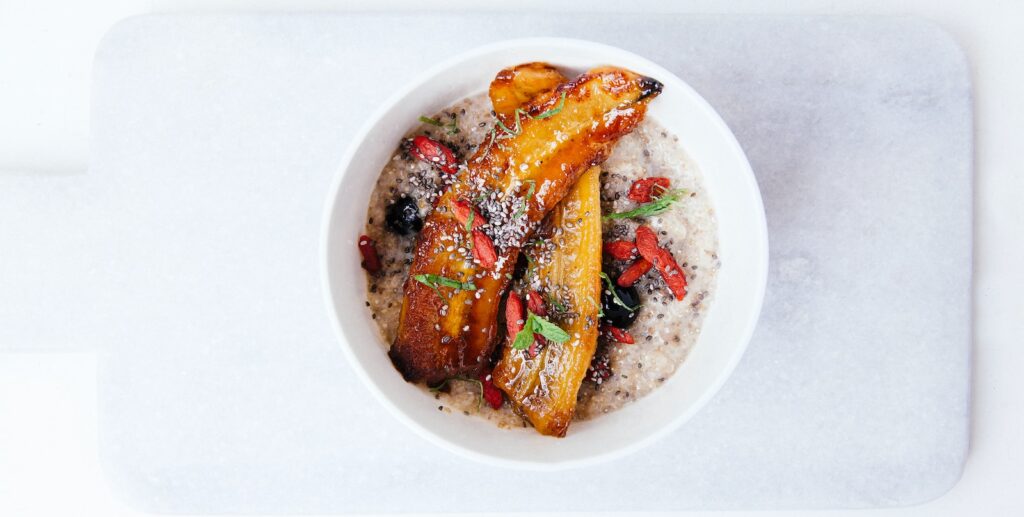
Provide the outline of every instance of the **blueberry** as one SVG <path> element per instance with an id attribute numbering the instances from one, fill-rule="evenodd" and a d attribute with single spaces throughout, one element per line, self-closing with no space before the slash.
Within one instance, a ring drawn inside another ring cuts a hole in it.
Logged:
<path id="1" fill-rule="evenodd" d="M 628 306 L 634 308 L 634 310 L 630 310 L 622 306 L 609 291 L 606 283 L 602 288 L 601 302 L 603 314 L 602 321 L 620 329 L 626 329 L 631 326 L 636 319 L 639 312 L 640 303 L 639 292 L 635 287 L 621 287 L 615 284 L 614 288 L 619 300 Z"/>
<path id="2" fill-rule="evenodd" d="M 405 195 L 402 195 L 386 208 L 386 224 L 389 230 L 400 235 L 405 235 L 418 232 L 422 229 L 423 223 L 419 215 L 419 209 L 415 200 Z"/>

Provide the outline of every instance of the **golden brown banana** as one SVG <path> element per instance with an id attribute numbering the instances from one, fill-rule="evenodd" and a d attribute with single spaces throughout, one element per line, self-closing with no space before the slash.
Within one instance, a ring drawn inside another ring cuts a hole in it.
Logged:
<path id="1" fill-rule="evenodd" d="M 416 244 L 397 333 L 389 354 L 397 369 L 410 381 L 437 384 L 450 376 L 478 374 L 488 363 L 499 335 L 496 318 L 502 294 L 508 285 L 521 246 L 587 169 L 605 160 L 616 140 L 634 129 L 642 121 L 648 101 L 662 91 L 662 83 L 620 68 L 605 67 L 590 71 L 532 100 L 510 128 L 506 123 L 483 142 L 425 222 Z M 482 225 L 458 219 L 459 206 L 472 208 L 473 218 L 480 217 L 488 221 Z"/>

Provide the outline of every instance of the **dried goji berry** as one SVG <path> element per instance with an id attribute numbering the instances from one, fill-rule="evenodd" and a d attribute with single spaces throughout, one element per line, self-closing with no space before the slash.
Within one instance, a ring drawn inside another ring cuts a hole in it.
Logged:
<path id="1" fill-rule="evenodd" d="M 514 339 L 517 333 L 523 329 L 525 322 L 526 316 L 521 298 L 516 292 L 511 291 L 507 299 L 505 315 L 506 319 L 506 328 L 509 339 Z"/>
<path id="2" fill-rule="evenodd" d="M 606 242 L 603 247 L 604 252 L 608 254 L 617 260 L 631 260 L 637 257 L 637 250 L 634 243 L 626 240 L 618 240 L 614 241 Z"/>
<path id="3" fill-rule="evenodd" d="M 639 203 L 646 203 L 651 201 L 663 192 L 669 190 L 670 184 L 669 178 L 661 177 L 651 177 L 636 180 L 632 185 L 627 195 L 628 198 Z"/>
<path id="4" fill-rule="evenodd" d="M 527 306 L 529 311 L 540 316 L 547 316 L 547 313 L 545 303 L 539 293 L 532 289 L 527 295 Z"/>
<path id="5" fill-rule="evenodd" d="M 662 249 L 659 255 L 659 259 L 656 263 L 660 273 L 677 300 L 683 300 L 687 293 L 687 283 L 684 272 L 677 262 L 672 254 L 667 250 Z"/>
<path id="6" fill-rule="evenodd" d="M 657 235 L 651 228 L 645 225 L 640 225 L 637 229 L 635 242 L 637 249 L 641 256 L 648 260 L 653 262 L 653 258 L 657 253 L 659 246 Z"/>
<path id="7" fill-rule="evenodd" d="M 471 229 L 476 229 L 487 223 L 487 219 L 482 216 L 468 201 L 462 200 L 458 200 L 453 203 L 452 209 L 457 220 L 464 225 L 466 224 L 469 219 L 471 212 L 473 215 Z"/>
<path id="8" fill-rule="evenodd" d="M 495 385 L 491 373 L 486 371 L 480 373 L 479 378 L 482 388 L 482 395 L 485 401 L 495 410 L 500 409 L 504 401 L 504 396 L 500 390 Z"/>
<path id="9" fill-rule="evenodd" d="M 684 272 L 675 259 L 671 252 L 659 246 L 655 231 L 644 225 L 637 227 L 636 236 L 636 245 L 643 258 L 650 262 L 656 267 L 672 293 L 677 300 L 683 300 L 687 292 L 687 284 Z"/>
<path id="10" fill-rule="evenodd" d="M 625 330 L 611 326 L 603 326 L 602 330 L 611 336 L 617 342 L 625 344 L 634 344 L 635 342 L 634 338 Z"/>
<path id="11" fill-rule="evenodd" d="M 382 268 L 378 253 L 375 246 L 375 242 L 366 235 L 361 235 L 358 240 L 358 248 L 362 257 L 361 266 L 367 271 L 372 274 L 376 274 L 380 272 Z"/>
<path id="12" fill-rule="evenodd" d="M 428 163 L 436 167 L 443 172 L 450 174 L 456 173 L 458 169 L 458 163 L 453 152 L 445 145 L 424 135 L 420 135 L 413 138 L 409 147 L 409 151 L 411 155 L 418 159 Z"/>
<path id="13" fill-rule="evenodd" d="M 497 261 L 497 255 L 492 240 L 482 230 L 472 230 L 473 246 L 472 254 L 479 261 L 482 267 L 489 269 L 493 267 Z"/>
<path id="14" fill-rule="evenodd" d="M 632 285 L 650 270 L 653 266 L 653 264 L 644 258 L 639 258 L 635 261 L 620 274 L 616 282 L 621 287 L 628 287 Z"/>

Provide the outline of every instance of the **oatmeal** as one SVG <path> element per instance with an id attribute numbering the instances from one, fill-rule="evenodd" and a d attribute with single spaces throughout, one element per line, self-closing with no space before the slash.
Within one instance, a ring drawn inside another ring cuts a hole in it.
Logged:
<path id="1" fill-rule="evenodd" d="M 668 178 L 677 201 L 660 214 L 603 220 L 603 241 L 632 240 L 641 223 L 654 231 L 660 246 L 669 249 L 683 271 L 687 285 L 685 299 L 677 300 L 656 268 L 641 276 L 631 288 L 616 288 L 614 295 L 634 299 L 612 303 L 612 283 L 631 263 L 604 254 L 603 267 L 609 278 L 601 298 L 606 314 L 601 321 L 619 321 L 621 309 L 615 306 L 638 303 L 640 307 L 628 315 L 624 330 L 634 342 L 626 345 L 606 331 L 601 333 L 595 360 L 580 390 L 574 419 L 585 420 L 615 410 L 655 389 L 677 370 L 698 338 L 704 314 L 712 299 L 719 262 L 717 254 L 717 223 L 699 171 L 682 149 L 680 141 L 649 117 L 636 130 L 620 139 L 601 168 L 601 208 L 604 215 L 635 210 L 639 204 L 627 196 L 635 181 L 649 177 Z M 368 277 L 367 305 L 381 333 L 383 346 L 387 347 L 395 340 L 403 301 L 403 288 L 413 256 L 416 233 L 440 194 L 455 178 L 420 158 L 412 155 L 408 144 L 400 146 L 383 169 L 369 201 L 365 234 L 375 242 L 380 261 L 380 273 Z M 484 94 L 463 100 L 429 118 L 406 136 L 425 135 L 444 144 L 459 158 L 469 157 L 490 135 L 495 123 L 489 98 Z M 526 427 L 530 424 L 507 403 L 495 411 L 484 397 L 482 379 L 455 377 L 433 392 L 440 410 L 481 416 L 503 427 Z M 525 280 L 517 278 L 515 285 L 523 286 Z"/>

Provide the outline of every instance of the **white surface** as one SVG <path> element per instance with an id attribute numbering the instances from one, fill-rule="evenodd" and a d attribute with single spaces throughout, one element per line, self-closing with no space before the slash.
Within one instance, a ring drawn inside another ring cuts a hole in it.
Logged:
<path id="1" fill-rule="evenodd" d="M 347 136 L 388 93 L 380 85 L 403 82 L 432 60 L 498 37 L 499 29 L 484 18 L 465 23 L 459 37 L 418 45 L 416 52 L 389 52 L 385 38 L 369 56 L 362 43 L 400 24 L 405 41 L 426 41 L 447 18 L 261 17 L 136 18 L 110 33 L 96 59 L 92 170 L 67 196 L 83 193 L 94 206 L 76 211 L 63 227 L 32 228 L 29 208 L 16 212 L 29 222 L 17 229 L 42 242 L 62 242 L 61 231 L 89 244 L 87 258 L 14 252 L 14 272 L 22 260 L 48 274 L 10 278 L 22 304 L 41 313 L 57 297 L 28 287 L 84 271 L 96 286 L 85 326 L 66 325 L 73 333 L 103 344 L 100 381 L 101 451 L 114 487 L 137 506 L 164 511 L 325 511 L 413 508 L 483 510 L 507 492 L 505 485 L 532 486 L 530 499 L 508 499 L 509 509 L 792 508 L 908 504 L 939 495 L 957 479 L 966 442 L 966 362 L 968 270 L 969 98 L 962 55 L 934 26 L 910 20 L 859 19 L 575 17 L 572 26 L 540 16 L 504 20 L 531 34 L 585 35 L 590 31 L 679 71 L 715 105 L 735 130 L 762 182 L 776 252 L 766 311 L 746 359 L 720 395 L 686 427 L 638 454 L 570 477 L 485 468 L 431 448 L 386 416 L 354 382 L 329 333 L 317 286 L 316 247 L 322 199 Z M 51 182 L 11 181 L 16 199 L 50 191 Z M 648 29 L 641 36 L 615 30 L 632 22 Z M 448 502 L 451 485 L 475 487 Z M 662 45 L 673 30 L 675 46 Z"/>
<path id="2" fill-rule="evenodd" d="M 423 73 L 381 104 L 354 136 L 344 138 L 353 144 L 346 152 L 326 200 L 323 230 L 324 288 L 330 294 L 330 313 L 349 363 L 376 398 L 400 420 L 432 442 L 467 457 L 497 466 L 549 470 L 593 465 L 627 455 L 671 433 L 707 403 L 726 381 L 744 353 L 759 318 L 768 272 L 767 223 L 756 181 L 741 147 L 714 109 L 678 76 L 643 57 L 621 49 L 578 39 L 554 38 L 519 38 L 472 49 Z M 543 61 L 575 73 L 611 63 L 661 81 L 665 88 L 645 113 L 685 143 L 686 154 L 703 170 L 714 172 L 705 176 L 706 188 L 718 219 L 718 254 L 723 257 L 712 306 L 707 313 L 699 340 L 677 373 L 654 393 L 598 420 L 576 423 L 562 440 L 541 436 L 533 428 L 501 429 L 482 419 L 462 419 L 435 410 L 435 400 L 420 387 L 404 381 L 388 357 L 378 329 L 366 307 L 365 273 L 355 247 L 365 227 L 366 206 L 381 170 L 393 156 L 396 145 L 422 113 L 431 113 L 485 90 L 498 71 L 514 64 Z"/>
<path id="3" fill-rule="evenodd" d="M 1018 353 L 1024 308 L 1018 288 L 1024 281 L 1019 265 L 1024 259 L 1024 247 L 1017 237 L 1024 220 L 1024 207 L 1017 202 L 1024 183 L 1016 158 L 1024 103 L 1017 93 L 1024 85 L 1021 69 L 1015 66 L 1022 43 L 1022 11 L 1019 3 L 995 2 L 974 3 L 919 1 L 892 2 L 881 0 L 825 5 L 809 0 L 797 2 L 738 2 L 725 7 L 718 2 L 690 3 L 687 8 L 699 11 L 755 12 L 918 13 L 940 22 L 965 46 L 971 62 L 977 95 L 978 156 L 976 230 L 976 363 L 973 441 L 963 480 L 947 495 L 922 507 L 873 512 L 869 515 L 1015 515 L 1024 507 L 1024 495 L 1016 489 L 1024 456 L 1019 430 L 1024 423 L 1024 377 L 1020 376 L 1023 356 Z M 91 410 L 55 425 L 68 412 L 92 407 L 94 381 L 90 381 L 93 362 L 76 355 L 65 369 L 52 369 L 53 355 L 6 356 L 0 360 L 0 379 L 8 381 L 0 390 L 5 396 L 0 415 L 19 415 L 16 422 L 6 417 L 3 429 L 11 439 L 0 443 L 0 472 L 5 473 L 0 510 L 31 509 L 34 514 L 81 514 L 106 515 L 133 513 L 116 506 L 102 490 L 87 438 L 96 424 Z M 48 20 L 48 27 L 87 49 L 115 18 L 131 11 L 126 9 L 106 17 L 98 16 Z M 87 77 L 68 73 L 69 80 L 61 83 L 68 95 L 47 96 L 42 84 L 26 102 L 40 106 L 55 104 L 75 109 L 76 93 L 86 90 Z M 4 52 L 22 52 L 37 48 L 47 36 L 26 20 L 13 15 L 13 32 L 25 41 L 0 49 Z M 43 158 L 61 154 L 70 146 L 57 135 Z M 34 79 L 4 68 L 0 73 L 5 84 Z M 590 7 L 615 10 L 617 2 L 595 2 Z M 764 513 L 700 513 L 691 515 L 772 515 Z M 33 390 L 26 379 L 34 379 L 51 390 Z M 273 2 L 246 2 L 231 5 L 267 5 Z M 808 512 L 800 515 L 837 515 L 833 512 Z M 9 16 L 11 1 L 0 5 Z M 47 454 L 54 450 L 67 451 L 59 457 Z M 302 5 L 331 5 L 327 2 L 306 2 Z M 62 497 L 52 497 L 54 487 L 59 487 Z M 111 9 L 117 2 L 95 3 Z M 391 5 L 413 6 L 413 2 L 395 2 Z M 187 2 L 168 2 L 163 5 L 187 5 Z M 650 1 L 638 7 L 650 11 Z M 79 63 L 79 69 L 88 70 L 88 63 Z M 50 2 L 65 7 L 73 2 Z M 859 515 L 865 512 L 840 512 Z"/>

